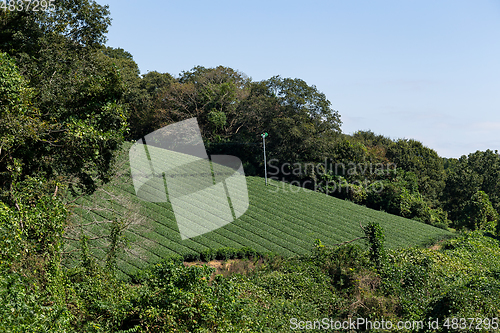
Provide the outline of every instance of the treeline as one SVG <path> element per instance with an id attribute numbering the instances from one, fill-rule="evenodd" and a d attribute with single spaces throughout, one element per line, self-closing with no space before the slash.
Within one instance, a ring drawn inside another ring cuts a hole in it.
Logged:
<path id="1" fill-rule="evenodd" d="M 284 162 L 288 161 L 299 162 L 320 159 L 326 148 L 340 132 L 340 115 L 334 110 L 324 94 L 300 79 L 293 79 L 277 76 L 258 82 L 253 81 L 244 74 L 227 67 L 208 68 L 197 66 L 190 70 L 182 73 L 176 78 L 167 73 L 149 72 L 141 77 L 129 75 L 129 89 L 125 102 L 129 110 L 130 133 L 129 138 L 136 140 L 152 131 L 172 123 L 196 117 L 200 126 L 201 132 L 210 153 L 220 152 L 233 153 L 241 158 L 250 174 L 261 174 L 262 159 L 260 134 L 266 132 L 270 134 L 267 146 L 270 158 L 277 158 Z"/>
<path id="2" fill-rule="evenodd" d="M 16 205 L 9 191 L 12 185 L 31 177 L 63 185 L 73 192 L 91 192 L 112 173 L 113 155 L 124 140 L 136 140 L 155 130 L 172 123 L 196 117 L 209 154 L 233 154 L 243 160 L 246 174 L 264 176 L 260 133 L 269 133 L 266 141 L 267 157 L 279 171 L 268 176 L 305 186 L 370 207 L 444 228 L 494 229 L 500 211 L 499 190 L 499 155 L 493 151 L 477 152 L 459 160 L 441 158 L 435 151 L 414 140 L 403 139 L 393 140 L 369 131 L 360 131 L 352 135 L 342 134 L 340 115 L 322 92 L 300 79 L 283 78 L 279 76 L 256 82 L 242 73 L 227 67 L 208 68 L 197 66 L 176 76 L 166 73 L 150 72 L 141 76 L 131 54 L 119 48 L 104 47 L 105 36 L 110 20 L 107 8 L 85 0 L 78 6 L 69 1 L 60 4 L 55 11 L 32 13 L 8 11 L 2 12 L 0 42 L 2 73 L 2 115 L 0 129 L 3 137 L 0 155 L 0 184 L 3 200 L 10 205 Z M 346 168 L 304 168 L 295 173 L 296 165 L 318 165 L 326 161 L 331 165 L 342 165 Z M 372 166 L 379 166 L 379 171 L 373 172 Z M 351 173 L 352 165 L 358 170 Z"/>
<path id="3" fill-rule="evenodd" d="M 327 187 L 322 190 L 338 197 L 345 198 L 374 209 L 379 209 L 397 215 L 421 221 L 438 227 L 473 230 L 480 229 L 494 232 L 497 224 L 500 209 L 498 196 L 500 192 L 500 179 L 499 175 L 500 157 L 497 151 L 479 151 L 457 159 L 448 159 L 440 157 L 435 151 L 412 139 L 402 139 L 392 140 L 381 135 L 376 135 L 370 131 L 358 131 L 351 136 L 345 135 L 336 144 L 330 160 L 348 166 L 352 164 L 360 167 L 353 172 L 340 169 L 313 176 L 327 182 L 332 182 L 334 188 Z M 362 167 L 368 168 L 373 165 L 385 165 L 382 172 L 363 172 Z"/>
<path id="4" fill-rule="evenodd" d="M 107 54 L 122 59 L 122 72 L 129 71 L 127 98 L 123 101 L 129 111 L 130 130 L 128 139 L 136 140 L 153 131 L 169 124 L 196 116 L 209 153 L 233 154 L 243 160 L 246 174 L 264 176 L 261 139 L 260 134 L 267 131 L 266 146 L 268 162 L 268 176 L 308 187 L 376 209 L 427 223 L 442 228 L 494 230 L 498 219 L 500 184 L 499 169 L 500 157 L 496 151 L 477 152 L 459 159 L 446 159 L 439 156 L 435 151 L 412 139 L 392 139 L 367 131 L 359 131 L 351 135 L 342 134 L 340 116 L 332 107 L 326 96 L 302 80 L 277 77 L 257 82 L 228 67 L 206 68 L 199 66 L 182 73 L 176 78 L 169 74 L 151 72 L 141 76 L 130 74 L 138 72 L 131 55 L 123 51 L 106 49 Z"/>

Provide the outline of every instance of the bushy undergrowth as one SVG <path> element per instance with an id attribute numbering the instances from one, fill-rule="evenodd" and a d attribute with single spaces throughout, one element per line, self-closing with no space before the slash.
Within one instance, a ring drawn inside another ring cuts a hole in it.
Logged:
<path id="1" fill-rule="evenodd" d="M 2 212 L 2 273 L 0 277 L 0 329 L 4 332 L 288 332 L 296 323 L 326 319 L 343 320 L 362 318 L 369 320 L 416 321 L 428 322 L 429 318 L 440 319 L 440 330 L 427 330 L 426 325 L 420 332 L 449 331 L 442 324 L 449 318 L 500 318 L 500 251 L 498 239 L 480 232 L 463 233 L 432 248 L 409 248 L 393 250 L 383 249 L 382 231 L 375 224 L 364 228 L 369 249 L 362 248 L 355 242 L 334 247 L 327 247 L 317 240 L 311 255 L 286 258 L 275 256 L 254 257 L 238 260 L 259 261 L 259 265 L 247 265 L 247 270 L 226 277 L 214 274 L 215 269 L 204 265 L 186 265 L 182 257 L 168 259 L 142 271 L 131 283 L 117 279 L 113 267 L 99 265 L 83 251 L 80 266 L 70 269 L 61 268 L 53 258 L 45 258 L 36 252 L 24 254 L 22 235 L 16 236 L 15 224 L 9 224 L 6 215 L 9 211 L 3 207 Z M 237 250 L 223 249 L 204 255 L 205 259 L 224 259 L 227 252 L 232 256 L 257 254 L 249 249 Z M 11 264 L 21 259 L 23 265 Z"/>
<path id="2" fill-rule="evenodd" d="M 183 256 L 183 260 L 187 262 L 199 261 L 203 261 L 207 262 L 213 260 L 243 259 L 247 258 L 260 257 L 270 254 L 256 251 L 248 247 L 237 248 L 223 247 L 218 249 L 209 249 L 205 250 L 200 253 L 189 253 Z"/>

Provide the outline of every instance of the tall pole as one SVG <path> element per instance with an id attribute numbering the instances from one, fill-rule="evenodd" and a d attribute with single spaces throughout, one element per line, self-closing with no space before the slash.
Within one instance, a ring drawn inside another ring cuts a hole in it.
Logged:
<path id="1" fill-rule="evenodd" d="M 265 143 L 265 137 L 268 136 L 268 133 L 266 132 L 262 134 L 261 135 L 263 139 L 263 147 L 264 157 L 265 175 L 265 183 L 267 187 L 267 164 L 266 160 Z"/>

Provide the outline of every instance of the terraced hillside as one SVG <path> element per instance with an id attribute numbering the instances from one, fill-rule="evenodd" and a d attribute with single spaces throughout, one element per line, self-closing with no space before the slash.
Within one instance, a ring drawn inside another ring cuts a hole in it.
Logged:
<path id="1" fill-rule="evenodd" d="M 366 224 L 370 221 L 378 222 L 385 230 L 387 247 L 392 248 L 419 245 L 448 234 L 449 232 L 421 223 L 370 209 L 345 201 L 318 193 L 272 180 L 267 187 L 262 177 L 246 177 L 248 192 L 249 206 L 247 211 L 233 222 L 208 233 L 188 239 L 182 239 L 170 202 L 150 202 L 142 200 L 136 196 L 128 161 L 128 144 L 121 155 L 116 177 L 110 182 L 91 195 L 82 197 L 75 201 L 72 218 L 73 227 L 67 234 L 68 238 L 78 239 L 81 232 L 89 235 L 91 249 L 97 258 L 104 259 L 106 255 L 105 250 L 108 240 L 100 237 L 108 235 L 111 224 L 102 222 L 116 220 L 128 226 L 125 233 L 128 243 L 125 251 L 119 255 L 118 266 L 122 273 L 129 275 L 138 269 L 172 255 L 200 252 L 209 248 L 216 249 L 222 247 L 250 247 L 258 251 L 265 252 L 269 251 L 286 256 L 308 253 L 312 248 L 315 239 L 320 239 L 326 245 L 340 243 L 363 235 L 358 223 Z M 69 266 L 74 260 L 78 260 L 77 241 L 68 239 L 65 251 L 70 254 L 66 256 L 66 261 Z"/>

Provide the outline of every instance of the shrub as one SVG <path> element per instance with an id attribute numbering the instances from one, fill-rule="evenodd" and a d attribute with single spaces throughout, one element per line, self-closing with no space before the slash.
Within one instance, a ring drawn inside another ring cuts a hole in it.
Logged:
<path id="1" fill-rule="evenodd" d="M 365 235 L 369 249 L 369 255 L 370 259 L 377 269 L 381 270 L 383 265 L 385 261 L 385 255 L 384 242 L 385 238 L 384 233 L 382 229 L 378 223 L 370 222 L 364 229 Z"/>
<path id="2" fill-rule="evenodd" d="M 216 258 L 217 254 L 218 253 L 211 249 L 209 249 L 202 251 L 200 254 L 200 260 L 203 261 L 208 262 Z"/>
<path id="3" fill-rule="evenodd" d="M 163 261 L 149 270 L 145 286 L 135 308 L 135 313 L 139 318 L 140 325 L 149 332 L 161 332 L 184 331 L 192 332 L 223 331 L 240 327 L 242 323 L 243 303 L 240 299 L 231 281 L 218 277 L 209 285 L 209 281 L 214 269 L 207 266 L 200 267 L 196 266 L 185 267 L 180 263 L 176 263 L 172 261 Z"/>

